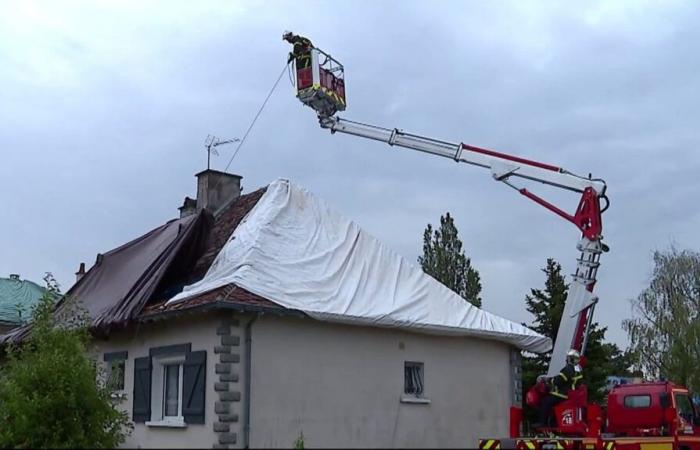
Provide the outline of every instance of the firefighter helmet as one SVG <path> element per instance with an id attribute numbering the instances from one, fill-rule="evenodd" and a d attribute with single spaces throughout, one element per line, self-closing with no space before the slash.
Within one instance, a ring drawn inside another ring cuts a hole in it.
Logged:
<path id="1" fill-rule="evenodd" d="M 570 349 L 567 353 L 567 360 L 574 360 L 577 362 L 579 359 L 580 361 L 580 352 L 574 349 Z"/>

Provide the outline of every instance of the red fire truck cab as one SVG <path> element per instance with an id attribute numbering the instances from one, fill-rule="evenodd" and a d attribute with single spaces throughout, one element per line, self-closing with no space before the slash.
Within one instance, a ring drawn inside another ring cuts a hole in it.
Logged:
<path id="1" fill-rule="evenodd" d="M 498 439 L 480 439 L 479 448 L 485 450 L 496 450 L 510 448 L 527 450 L 552 449 L 581 450 L 663 450 L 700 450 L 700 413 L 692 401 L 692 397 L 688 390 L 671 382 L 649 382 L 644 383 L 620 385 L 613 388 L 607 396 L 607 405 L 603 408 L 594 404 L 585 404 L 586 392 L 585 385 L 571 392 L 569 400 L 560 404 L 555 408 L 556 428 L 542 431 L 532 438 L 520 434 L 522 413 L 519 407 L 511 410 L 511 437 Z"/>

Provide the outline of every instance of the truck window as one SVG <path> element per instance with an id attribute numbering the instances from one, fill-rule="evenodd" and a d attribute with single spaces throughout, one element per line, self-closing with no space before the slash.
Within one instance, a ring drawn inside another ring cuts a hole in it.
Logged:
<path id="1" fill-rule="evenodd" d="M 675 401 L 678 415 L 686 421 L 690 423 L 694 423 L 694 418 L 695 414 L 693 406 L 690 399 L 688 395 L 683 393 L 675 393 L 674 396 Z"/>
<path id="2" fill-rule="evenodd" d="M 624 406 L 627 408 L 647 408 L 651 406 L 651 395 L 629 395 L 624 397 Z"/>

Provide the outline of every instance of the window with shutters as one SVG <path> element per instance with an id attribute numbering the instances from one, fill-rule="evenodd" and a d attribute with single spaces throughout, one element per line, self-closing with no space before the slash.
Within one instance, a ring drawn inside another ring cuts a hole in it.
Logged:
<path id="1" fill-rule="evenodd" d="M 197 351 L 191 352 L 189 344 L 151 348 L 148 357 L 134 359 L 134 387 L 133 418 L 134 422 L 145 422 L 146 426 L 159 427 L 184 427 L 188 424 L 204 424 L 206 357 L 206 351 Z"/>

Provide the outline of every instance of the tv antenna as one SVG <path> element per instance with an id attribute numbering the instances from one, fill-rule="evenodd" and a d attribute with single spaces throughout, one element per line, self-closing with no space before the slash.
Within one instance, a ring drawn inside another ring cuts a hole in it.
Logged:
<path id="1" fill-rule="evenodd" d="M 241 141 L 239 138 L 235 138 L 227 140 L 221 140 L 213 135 L 208 135 L 205 141 L 205 146 L 207 153 L 207 170 L 211 169 L 210 168 L 210 160 L 212 152 L 216 156 L 220 155 L 216 149 L 217 146 L 228 144 Z"/>

